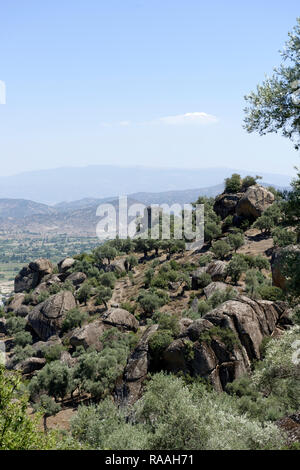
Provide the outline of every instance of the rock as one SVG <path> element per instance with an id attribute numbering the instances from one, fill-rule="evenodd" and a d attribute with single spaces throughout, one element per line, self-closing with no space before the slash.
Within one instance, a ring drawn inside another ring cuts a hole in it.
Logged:
<path id="1" fill-rule="evenodd" d="M 225 261 L 221 261 L 217 260 L 219 261 L 213 261 L 208 265 L 206 270 L 207 274 L 209 274 L 214 282 L 221 282 L 226 280 L 227 274 L 226 275 L 227 264 Z"/>
<path id="2" fill-rule="evenodd" d="M 131 313 L 124 309 L 120 308 L 110 308 L 105 314 L 102 318 L 104 323 L 110 324 L 110 325 L 123 328 L 129 330 L 137 331 L 139 324 L 136 318 Z"/>
<path id="3" fill-rule="evenodd" d="M 200 267 L 193 271 L 192 274 L 192 290 L 197 290 L 201 287 L 199 283 L 199 278 L 205 273 L 207 268 L 205 267 Z"/>
<path id="4" fill-rule="evenodd" d="M 283 267 L 283 263 L 290 257 L 293 259 L 298 259 L 298 263 L 300 263 L 300 245 L 291 245 L 277 250 L 272 254 L 271 265 L 272 273 L 273 285 L 282 289 L 286 289 L 286 279 L 282 271 Z"/>
<path id="5" fill-rule="evenodd" d="M 47 341 L 51 336 L 59 334 L 66 312 L 76 307 L 76 302 L 73 294 L 69 291 L 62 291 L 57 294 L 51 296 L 46 300 L 40 304 L 39 304 L 28 314 L 28 323 L 35 332 L 42 340 Z"/>
<path id="6" fill-rule="evenodd" d="M 197 313 L 198 311 L 199 301 L 197 297 L 194 297 L 193 301 L 192 302 L 190 307 L 193 312 Z"/>
<path id="7" fill-rule="evenodd" d="M 71 258 L 72 257 L 67 257 L 59 262 L 58 265 L 59 273 L 64 273 L 68 271 L 75 263 L 75 259 Z"/>
<path id="8" fill-rule="evenodd" d="M 179 319 L 180 335 L 185 335 L 186 331 L 189 327 L 192 323 L 193 325 L 193 320 L 189 318 L 184 318 L 186 317 Z M 197 310 L 198 312 L 198 309 Z"/>
<path id="9" fill-rule="evenodd" d="M 83 346 L 86 349 L 92 345 L 97 351 L 101 351 L 103 346 L 100 340 L 100 338 L 104 332 L 106 328 L 104 324 L 103 324 L 101 320 L 96 321 L 88 324 L 80 328 L 76 328 L 72 333 L 69 339 L 70 344 L 75 348 L 79 346 Z"/>
<path id="10" fill-rule="evenodd" d="M 105 271 L 108 272 L 116 272 L 120 274 L 126 272 L 126 266 L 125 259 L 118 259 L 120 260 L 115 260 L 113 261 L 109 264 L 105 265 Z"/>
<path id="11" fill-rule="evenodd" d="M 209 299 L 215 292 L 219 291 L 223 292 L 227 290 L 228 289 L 230 289 L 234 291 L 237 296 L 238 294 L 238 292 L 236 288 L 234 288 L 230 285 L 226 284 L 222 282 L 214 282 L 210 284 L 205 288 L 204 289 L 204 293 L 207 299 Z"/>
<path id="12" fill-rule="evenodd" d="M 33 344 L 32 347 L 34 350 L 34 356 L 41 358 L 45 358 L 45 353 L 48 349 L 57 344 L 61 346 L 61 339 L 57 336 L 52 336 L 46 341 L 39 341 Z"/>
<path id="13" fill-rule="evenodd" d="M 72 356 L 66 351 L 62 351 L 61 358 L 60 356 L 60 361 L 65 364 L 69 367 L 71 368 L 74 367 L 77 362 L 77 358 L 72 358 Z"/>
<path id="14" fill-rule="evenodd" d="M 254 301 L 246 297 L 240 297 L 239 300 L 227 301 L 207 314 L 201 319 L 195 321 L 176 339 L 170 344 L 163 354 L 163 359 L 166 370 L 177 373 L 181 371 L 192 376 L 200 376 L 206 379 L 219 391 L 225 390 L 227 384 L 240 377 L 250 371 L 251 361 L 260 359 L 260 347 L 264 337 L 277 334 L 278 326 L 286 314 L 287 306 L 284 302 Z M 227 329 L 231 330 L 230 335 Z"/>
<path id="15" fill-rule="evenodd" d="M 236 210 L 236 215 L 245 217 L 249 219 L 256 219 L 261 216 L 264 211 L 271 205 L 274 203 L 275 197 L 273 193 L 269 191 L 261 185 L 256 184 L 248 188 L 244 195 L 240 199 L 237 205 Z"/>
<path id="16" fill-rule="evenodd" d="M 208 330 L 213 327 L 213 324 L 207 320 L 203 318 L 196 320 L 190 324 L 186 331 L 186 335 L 189 339 L 193 341 L 197 341 L 203 332 Z"/>
<path id="17" fill-rule="evenodd" d="M 235 213 L 236 208 L 240 200 L 243 195 L 242 193 L 230 194 L 226 193 L 218 196 L 215 201 L 214 206 L 213 208 L 217 215 L 218 215 L 223 219 L 230 215 L 234 215 Z"/>
<path id="18" fill-rule="evenodd" d="M 158 325 L 152 325 L 145 331 L 138 344 L 130 356 L 125 369 L 122 383 L 117 391 L 122 405 L 125 404 L 131 405 L 140 398 L 143 382 L 147 375 L 150 361 L 148 344 L 151 337 L 158 329 Z"/>
<path id="19" fill-rule="evenodd" d="M 25 298 L 25 294 L 21 293 L 16 293 L 13 297 L 11 301 L 6 305 L 5 310 L 7 312 L 13 312 L 23 305 L 23 303 Z"/>
<path id="20" fill-rule="evenodd" d="M 14 289 L 16 293 L 24 292 L 28 292 L 36 287 L 40 283 L 44 276 L 51 274 L 53 271 L 53 267 L 50 261 L 46 259 L 41 258 L 32 262 L 28 265 L 23 267 L 15 279 L 14 285 Z"/>
<path id="21" fill-rule="evenodd" d="M 71 274 L 65 279 L 65 282 L 69 281 L 70 282 L 76 287 L 83 283 L 87 278 L 86 274 L 85 274 L 81 272 L 75 272 Z"/>
<path id="22" fill-rule="evenodd" d="M 22 374 L 30 374 L 36 371 L 41 369 L 45 366 L 46 362 L 46 360 L 42 358 L 34 357 L 30 357 L 15 366 L 14 369 L 22 372 Z"/>
<path id="23" fill-rule="evenodd" d="M 28 306 L 26 305 L 22 305 L 14 311 L 15 316 L 26 318 L 30 311 L 30 310 Z"/>

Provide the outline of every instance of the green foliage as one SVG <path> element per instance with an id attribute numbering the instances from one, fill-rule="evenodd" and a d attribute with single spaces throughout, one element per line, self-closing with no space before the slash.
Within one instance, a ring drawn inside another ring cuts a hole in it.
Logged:
<path id="1" fill-rule="evenodd" d="M 78 308 L 73 308 L 67 312 L 62 324 L 62 332 L 65 333 L 77 327 L 81 327 L 84 321 L 86 321 L 88 316 L 85 312 L 82 311 Z"/>
<path id="2" fill-rule="evenodd" d="M 175 315 L 163 312 L 158 312 L 153 315 L 153 321 L 159 325 L 159 330 L 166 330 L 171 331 L 171 332 L 174 337 L 178 336 L 178 335 L 180 331 L 180 327 L 178 319 Z"/>
<path id="3" fill-rule="evenodd" d="M 166 299 L 162 296 L 158 295 L 157 291 L 140 291 L 137 301 L 139 303 L 145 314 L 150 315 L 156 310 L 166 303 Z"/>
<path id="4" fill-rule="evenodd" d="M 263 285 L 259 287 L 258 292 L 260 296 L 263 300 L 275 301 L 284 300 L 284 294 L 281 288 L 269 285 Z"/>
<path id="5" fill-rule="evenodd" d="M 29 332 L 22 330 L 24 331 L 18 331 L 14 336 L 14 344 L 19 346 L 24 347 L 32 343 L 32 336 Z"/>
<path id="6" fill-rule="evenodd" d="M 49 363 L 44 366 L 44 368 L 39 371 L 36 376 L 33 377 L 29 385 L 29 389 L 32 396 L 43 394 L 45 393 L 55 398 L 56 401 L 59 397 L 63 400 L 65 396 L 69 393 L 72 388 L 72 376 L 71 371 L 67 365 L 57 360 Z"/>
<path id="7" fill-rule="evenodd" d="M 197 277 L 197 284 L 198 284 L 200 288 L 204 288 L 208 286 L 212 281 L 212 280 L 211 276 L 207 273 L 202 273 L 201 275 Z"/>
<path id="8" fill-rule="evenodd" d="M 240 344 L 239 340 L 235 333 L 231 329 L 227 328 L 222 328 L 218 326 L 215 326 L 201 333 L 198 340 L 200 343 L 204 342 L 210 345 L 215 339 L 220 340 L 226 347 L 229 351 L 233 351 L 235 346 Z"/>
<path id="9" fill-rule="evenodd" d="M 228 235 L 227 240 L 232 249 L 236 252 L 238 249 L 244 245 L 245 241 L 243 234 L 239 233 L 232 233 Z"/>
<path id="10" fill-rule="evenodd" d="M 270 77 L 266 78 L 262 85 L 258 85 L 256 92 L 252 92 L 245 98 L 248 104 L 245 110 L 246 115 L 245 120 L 245 126 L 248 132 L 258 131 L 260 135 L 264 135 L 268 133 L 277 133 L 280 131 L 282 135 L 291 139 L 295 142 L 295 148 L 299 149 L 299 107 L 293 100 L 293 94 L 297 88 L 293 88 L 293 83 L 297 83 L 299 79 L 299 72 L 300 50 L 299 46 L 300 34 L 300 18 L 298 18 L 297 23 L 293 31 L 289 35 L 289 39 L 282 53 L 283 62 L 279 67 L 274 69 L 274 74 Z"/>
<path id="11" fill-rule="evenodd" d="M 242 180 L 240 175 L 238 174 L 231 174 L 233 175 L 229 178 L 226 178 L 225 181 L 225 192 L 230 193 L 235 193 L 239 192 L 242 188 Z"/>
<path id="12" fill-rule="evenodd" d="M 149 349 L 150 353 L 153 357 L 155 360 L 159 360 L 164 350 L 170 345 L 173 340 L 173 336 L 172 331 L 165 329 L 164 329 L 156 331 L 153 335 L 152 334 L 149 340 Z"/>
<path id="13" fill-rule="evenodd" d="M 211 250 L 215 255 L 218 259 L 224 260 L 231 250 L 231 246 L 225 241 L 223 240 L 219 240 L 212 244 Z"/>
<path id="14" fill-rule="evenodd" d="M 76 299 L 81 303 L 85 303 L 83 304 L 87 305 L 87 302 L 92 295 L 92 288 L 91 284 L 87 281 L 85 281 L 81 286 L 77 292 L 76 295 Z"/>
<path id="15" fill-rule="evenodd" d="M 105 259 L 107 260 L 108 264 L 117 256 L 117 251 L 109 242 L 100 246 L 93 251 L 93 254 L 97 264 L 98 262 L 101 266 Z"/>
<path id="16" fill-rule="evenodd" d="M 138 258 L 132 254 L 125 259 L 125 263 L 127 272 L 132 271 L 133 268 L 138 265 Z"/>
<path id="17" fill-rule="evenodd" d="M 13 336 L 20 332 L 24 331 L 25 327 L 26 327 L 27 321 L 25 318 L 19 317 L 12 317 L 8 319 L 6 323 L 6 328 L 8 332 L 9 335 Z"/>
<path id="18" fill-rule="evenodd" d="M 13 355 L 12 359 L 13 365 L 15 365 L 25 360 L 30 357 L 34 356 L 35 352 L 35 351 L 31 345 L 28 344 L 23 347 L 20 345 L 16 345 L 13 350 Z"/>
<path id="19" fill-rule="evenodd" d="M 45 347 L 43 350 L 44 357 L 48 363 L 54 361 L 56 361 L 60 359 L 62 351 L 64 350 L 64 347 L 60 344 L 55 344 L 49 347 Z"/>
<path id="20" fill-rule="evenodd" d="M 38 295 L 37 300 L 37 302 L 38 304 L 43 302 L 47 299 L 49 298 L 50 294 L 51 293 L 46 290 L 44 290 Z"/>
<path id="21" fill-rule="evenodd" d="M 242 190 L 246 190 L 250 187 L 257 184 L 257 180 L 262 179 L 262 178 L 263 177 L 259 176 L 254 177 L 249 175 L 244 178 L 243 177 L 242 184 Z"/>
<path id="22" fill-rule="evenodd" d="M 213 258 L 210 252 L 205 254 L 200 256 L 198 262 L 198 263 L 200 267 L 204 267 L 208 265 L 212 260 Z"/>
<path id="23" fill-rule="evenodd" d="M 272 235 L 275 247 L 283 247 L 296 244 L 297 240 L 297 235 L 294 231 L 288 230 L 282 227 L 278 227 L 273 230 L 272 231 Z"/>
<path id="24" fill-rule="evenodd" d="M 248 269 L 248 265 L 243 256 L 237 254 L 232 257 L 232 258 L 227 267 L 227 275 L 231 277 L 232 281 L 236 284 L 237 284 L 243 272 L 244 273 Z"/>
<path id="25" fill-rule="evenodd" d="M 106 309 L 107 309 L 107 303 L 111 298 L 113 293 L 111 288 L 110 287 L 100 286 L 97 289 L 96 305 L 100 305 L 104 304 Z"/>

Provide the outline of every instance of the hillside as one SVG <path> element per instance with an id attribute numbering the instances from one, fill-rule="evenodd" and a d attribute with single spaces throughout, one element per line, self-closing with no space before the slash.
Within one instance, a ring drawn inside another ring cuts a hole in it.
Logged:
<path id="1" fill-rule="evenodd" d="M 37 259 L 22 268 L 14 281 L 15 292 L 6 305 L 0 320 L 0 333 L 6 348 L 6 367 L 9 372 L 19 370 L 26 382 L 30 396 L 29 414 L 43 406 L 45 427 L 63 430 L 69 434 L 73 446 L 89 446 L 93 448 L 152 449 L 276 449 L 297 446 L 300 441 L 299 412 L 299 380 L 297 363 L 291 360 L 295 342 L 299 337 L 299 313 L 295 306 L 299 300 L 299 285 L 287 283 L 281 257 L 287 251 L 295 256 L 289 264 L 291 270 L 299 266 L 299 250 L 293 230 L 282 225 L 287 207 L 279 197 L 251 180 L 248 187 L 241 186 L 238 192 L 222 194 L 213 201 L 206 199 L 205 244 L 199 251 L 185 251 L 182 240 L 112 240 L 90 252 L 64 259 L 55 265 L 46 259 Z M 237 436 L 236 429 L 243 429 Z"/>

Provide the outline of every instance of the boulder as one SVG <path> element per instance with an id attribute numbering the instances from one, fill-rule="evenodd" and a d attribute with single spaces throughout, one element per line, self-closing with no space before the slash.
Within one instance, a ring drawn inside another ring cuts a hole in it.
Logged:
<path id="1" fill-rule="evenodd" d="M 298 263 L 300 263 L 300 245 L 291 245 L 277 250 L 273 253 L 271 261 L 272 277 L 273 281 L 273 285 L 282 289 L 285 289 L 286 285 L 286 279 L 282 271 L 283 266 L 284 262 L 288 262 L 289 257 L 293 259 L 298 259 Z"/>
<path id="2" fill-rule="evenodd" d="M 203 318 L 196 320 L 190 324 L 186 331 L 185 337 L 186 336 L 191 340 L 193 341 L 197 341 L 203 332 L 208 330 L 213 327 L 213 324 L 207 320 Z"/>
<path id="3" fill-rule="evenodd" d="M 72 333 L 69 339 L 70 344 L 75 348 L 79 346 L 83 346 L 86 349 L 92 345 L 97 351 L 101 351 L 103 346 L 102 345 L 100 338 L 104 332 L 106 328 L 104 324 L 99 320 L 95 321 L 95 322 L 87 324 L 80 328 L 76 328 Z"/>
<path id="4" fill-rule="evenodd" d="M 0 318 L 0 333 L 1 335 L 5 335 L 7 334 L 6 325 L 6 319 L 4 318 Z"/>
<path id="5" fill-rule="evenodd" d="M 220 216 L 222 220 L 226 218 L 226 217 L 230 215 L 234 215 L 236 210 L 237 205 L 243 195 L 242 193 L 238 193 L 234 194 L 225 193 L 218 196 L 215 201 L 214 206 L 213 208 L 216 213 L 216 214 Z"/>
<path id="6" fill-rule="evenodd" d="M 61 346 L 61 339 L 57 336 L 52 336 L 46 341 L 38 341 L 33 344 L 32 347 L 34 351 L 34 356 L 41 358 L 44 358 L 45 354 L 46 351 L 53 346 L 57 344 Z"/>
<path id="7" fill-rule="evenodd" d="M 199 278 L 205 273 L 207 268 L 205 267 L 200 267 L 193 271 L 191 276 L 192 278 L 192 290 L 197 290 L 201 287 L 199 283 Z"/>
<path id="8" fill-rule="evenodd" d="M 137 331 L 139 324 L 136 318 L 131 313 L 124 309 L 120 308 L 110 308 L 102 317 L 103 322 L 110 325 L 123 328 L 127 330 Z"/>
<path id="9" fill-rule="evenodd" d="M 25 294 L 21 293 L 16 293 L 13 297 L 11 301 L 6 305 L 5 310 L 7 312 L 13 312 L 23 305 L 24 300 L 25 298 Z"/>
<path id="10" fill-rule="evenodd" d="M 179 319 L 180 335 L 184 335 L 191 324 L 193 324 L 193 320 L 189 318 L 184 318 L 186 317 Z M 198 309 L 195 311 L 198 312 Z"/>
<path id="11" fill-rule="evenodd" d="M 70 282 L 76 287 L 83 283 L 87 278 L 86 274 L 82 272 L 75 272 L 71 274 L 66 277 L 65 282 L 69 281 Z"/>
<path id="12" fill-rule="evenodd" d="M 47 341 L 51 336 L 59 334 L 66 312 L 76 307 L 76 302 L 73 294 L 69 291 L 62 291 L 57 294 L 51 296 L 46 300 L 40 304 L 39 304 L 28 314 L 28 323 L 42 341 Z"/>
<path id="13" fill-rule="evenodd" d="M 211 277 L 212 281 L 219 282 L 225 281 L 227 276 L 226 272 L 227 264 L 225 261 L 215 260 L 217 261 L 213 261 L 207 266 L 206 271 Z"/>
<path id="14" fill-rule="evenodd" d="M 30 308 L 26 305 L 22 305 L 14 311 L 15 316 L 26 318 L 30 311 Z"/>
<path id="15" fill-rule="evenodd" d="M 197 297 L 194 297 L 194 299 L 192 301 L 190 308 L 193 312 L 197 313 L 198 311 L 199 301 Z"/>
<path id="16" fill-rule="evenodd" d="M 44 276 L 52 274 L 53 270 L 53 266 L 49 260 L 41 258 L 32 262 L 28 265 L 23 267 L 15 279 L 14 285 L 14 289 L 16 293 L 24 292 L 28 292 L 36 287 L 40 283 Z"/>
<path id="17" fill-rule="evenodd" d="M 109 264 L 105 265 L 105 268 L 104 268 L 106 272 L 116 272 L 120 274 L 126 272 L 126 266 L 125 259 L 118 259 L 120 260 L 115 260 L 113 261 Z"/>
<path id="18" fill-rule="evenodd" d="M 204 293 L 207 299 L 209 299 L 215 292 L 219 291 L 224 292 L 228 289 L 231 288 L 238 296 L 238 292 L 236 288 L 234 288 L 230 285 L 226 284 L 222 282 L 212 282 L 214 283 L 210 283 L 205 289 L 204 287 Z"/>
<path id="19" fill-rule="evenodd" d="M 75 263 L 75 259 L 71 258 L 72 257 L 67 257 L 59 262 L 58 265 L 59 273 L 64 273 L 68 271 Z"/>
<path id="20" fill-rule="evenodd" d="M 151 337 L 158 329 L 158 325 L 153 325 L 147 328 L 136 347 L 129 357 L 124 373 L 123 380 L 116 391 L 116 394 L 121 405 L 127 404 L 130 405 L 136 402 L 141 397 L 142 384 L 148 373 L 150 361 L 149 352 L 149 346 L 148 344 Z"/>
<path id="21" fill-rule="evenodd" d="M 256 184 L 248 188 L 244 195 L 240 199 L 237 205 L 236 210 L 236 215 L 245 217 L 249 219 L 256 219 L 261 216 L 264 211 L 271 205 L 274 203 L 275 197 L 273 193 L 269 191 L 261 185 Z"/>
<path id="22" fill-rule="evenodd" d="M 69 367 L 71 368 L 74 367 L 77 362 L 77 358 L 73 358 L 70 354 L 70 353 L 66 351 L 62 351 L 61 358 L 60 356 L 60 361 L 65 364 Z"/>
<path id="23" fill-rule="evenodd" d="M 30 374 L 34 372 L 43 368 L 46 364 L 46 360 L 42 358 L 34 357 L 30 357 L 19 363 L 14 367 L 14 369 L 22 372 L 22 374 Z"/>

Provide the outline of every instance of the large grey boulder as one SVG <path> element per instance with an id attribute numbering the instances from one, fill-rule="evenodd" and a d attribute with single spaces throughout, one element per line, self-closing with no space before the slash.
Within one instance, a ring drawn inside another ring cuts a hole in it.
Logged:
<path id="1" fill-rule="evenodd" d="M 48 260 L 43 258 L 40 258 L 23 267 L 19 273 L 16 277 L 14 283 L 14 287 L 15 293 L 28 292 L 36 287 L 40 283 L 44 276 L 50 275 L 53 271 L 53 267 L 52 263 Z"/>
<path id="2" fill-rule="evenodd" d="M 215 260 L 217 261 L 213 261 L 207 266 L 206 271 L 211 277 L 212 281 L 219 282 L 225 281 L 227 276 L 226 271 L 227 267 L 227 263 L 225 261 Z"/>
<path id="3" fill-rule="evenodd" d="M 106 328 L 104 324 L 99 320 L 95 321 L 95 322 L 87 324 L 80 328 L 76 328 L 72 333 L 69 339 L 70 344 L 75 348 L 81 346 L 82 346 L 86 349 L 92 345 L 97 351 L 101 351 L 103 347 L 100 338 L 104 332 Z"/>
<path id="4" fill-rule="evenodd" d="M 236 210 L 237 205 L 243 195 L 242 193 L 230 194 L 231 193 L 226 193 L 218 196 L 215 200 L 214 206 L 213 208 L 217 215 L 218 215 L 223 219 L 230 215 L 234 215 Z"/>
<path id="5" fill-rule="evenodd" d="M 224 292 L 229 289 L 233 290 L 237 296 L 238 294 L 238 292 L 236 288 L 234 288 L 230 285 L 226 284 L 222 282 L 212 282 L 214 283 L 210 283 L 205 289 L 204 287 L 204 293 L 207 299 L 208 299 L 214 294 L 218 291 Z"/>
<path id="6" fill-rule="evenodd" d="M 124 309 L 120 308 L 111 308 L 103 315 L 102 319 L 104 323 L 117 327 L 120 327 L 126 330 L 130 330 L 137 331 L 139 324 L 136 318 L 131 313 Z"/>
<path id="7" fill-rule="evenodd" d="M 69 281 L 70 282 L 76 287 L 83 283 L 87 278 L 86 274 L 82 272 L 74 272 L 66 277 L 65 282 Z"/>
<path id="8" fill-rule="evenodd" d="M 40 304 L 39 304 L 28 314 L 28 323 L 35 332 L 43 341 L 47 341 L 51 336 L 59 334 L 62 326 L 63 321 L 67 312 L 76 307 L 76 302 L 73 294 L 69 291 L 62 291 L 57 294 L 51 296 L 46 300 Z"/>
<path id="9" fill-rule="evenodd" d="M 59 273 L 65 273 L 71 268 L 72 268 L 75 263 L 75 259 L 71 258 L 72 257 L 67 257 L 59 262 L 58 265 Z"/>
<path id="10" fill-rule="evenodd" d="M 14 369 L 22 372 L 22 374 L 30 374 L 34 372 L 43 368 L 46 364 L 46 360 L 42 358 L 34 357 L 30 357 L 19 363 L 14 367 Z"/>
<path id="11" fill-rule="evenodd" d="M 256 219 L 261 216 L 264 211 L 271 205 L 275 202 L 275 198 L 274 194 L 262 186 L 257 184 L 248 188 L 244 195 L 242 196 L 237 205 L 236 210 L 236 215 L 248 218 L 252 218 Z"/>

